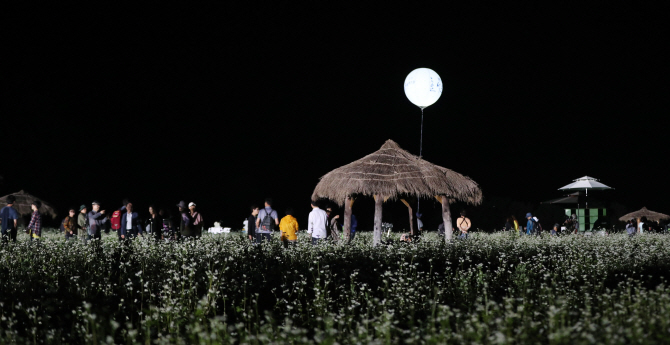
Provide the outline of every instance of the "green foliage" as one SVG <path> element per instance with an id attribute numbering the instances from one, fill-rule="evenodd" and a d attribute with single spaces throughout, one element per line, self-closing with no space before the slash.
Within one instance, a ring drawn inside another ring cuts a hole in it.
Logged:
<path id="1" fill-rule="evenodd" d="M 434 234 L 427 234 L 421 243 L 385 245 L 371 248 L 371 233 L 358 233 L 353 244 L 310 246 L 304 236 L 297 247 L 285 248 L 276 241 L 256 247 L 237 234 L 206 236 L 195 242 L 158 244 L 141 238 L 130 245 L 121 245 L 111 236 L 90 245 L 64 242 L 60 235 L 50 234 L 38 245 L 25 241 L 0 247 L 0 343 L 112 343 L 179 344 L 264 343 L 481 343 L 486 344 L 527 343 L 571 344 L 586 343 L 666 343 L 670 341 L 670 292 L 665 283 L 670 270 L 670 238 L 663 235 L 648 235 L 630 238 L 625 235 L 551 238 L 517 237 L 506 234 L 475 234 L 471 239 L 446 244 Z"/>

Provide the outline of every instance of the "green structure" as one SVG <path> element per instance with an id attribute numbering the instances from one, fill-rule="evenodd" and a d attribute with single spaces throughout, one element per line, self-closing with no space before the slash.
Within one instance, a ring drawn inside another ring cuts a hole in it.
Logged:
<path id="1" fill-rule="evenodd" d="M 599 190 L 614 189 L 601 183 L 596 179 L 588 176 L 584 176 L 558 190 L 571 191 L 575 192 L 560 198 L 551 200 L 542 203 L 549 204 L 574 204 L 575 207 L 564 208 L 565 215 L 569 217 L 575 214 L 579 223 L 579 231 L 586 231 L 593 230 L 600 226 L 599 219 L 602 221 L 607 217 L 607 209 L 598 203 L 594 204 L 592 201 L 592 207 L 589 207 L 588 190 Z"/>
<path id="2" fill-rule="evenodd" d="M 599 218 L 605 218 L 607 215 L 607 208 L 566 208 L 565 211 L 566 216 L 571 217 L 572 213 L 576 215 L 579 223 L 579 230 L 581 231 L 594 230 L 594 227 Z"/>

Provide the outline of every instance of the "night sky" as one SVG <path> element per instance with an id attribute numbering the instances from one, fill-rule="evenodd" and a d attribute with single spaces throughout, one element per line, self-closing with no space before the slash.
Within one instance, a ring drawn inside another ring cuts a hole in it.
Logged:
<path id="1" fill-rule="evenodd" d="M 420 110 L 406 99 L 403 88 L 404 77 L 415 68 L 430 67 L 440 75 L 445 87 L 441 98 L 425 111 L 423 158 L 471 177 L 481 185 L 485 199 L 505 198 L 532 206 L 563 195 L 556 189 L 588 174 L 617 189 L 601 193 L 632 211 L 644 206 L 663 213 L 670 212 L 667 182 L 669 90 L 668 24 L 659 7 L 615 7 L 603 1 L 589 5 L 520 5 L 432 7 L 399 6 L 367 7 L 321 2 L 305 7 L 287 3 L 263 4 L 148 2 L 130 7 L 96 3 L 66 7 L 37 6 L 7 11 L 13 25 L 5 32 L 3 78 L 1 196 L 22 189 L 53 203 L 64 217 L 67 207 L 100 200 L 107 211 L 120 207 L 122 198 L 130 198 L 142 214 L 151 202 L 172 209 L 179 200 L 196 202 L 207 221 L 222 220 L 224 226 L 239 228 L 251 204 L 272 196 L 281 215 L 287 205 L 295 208 L 301 227 L 305 227 L 311 194 L 321 175 L 375 151 L 389 138 L 413 154 L 419 153 Z M 372 200 L 356 202 L 354 212 L 371 228 Z M 435 202 L 426 199 L 423 207 L 430 218 L 440 214 Z"/>

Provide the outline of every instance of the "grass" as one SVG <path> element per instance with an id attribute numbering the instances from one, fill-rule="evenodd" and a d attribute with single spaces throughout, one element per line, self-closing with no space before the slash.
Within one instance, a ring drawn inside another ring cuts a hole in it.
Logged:
<path id="1" fill-rule="evenodd" d="M 626 235 L 545 237 L 517 237 L 507 233 L 475 234 L 468 240 L 446 244 L 435 234 L 427 234 L 421 243 L 384 245 L 374 248 L 370 246 L 372 233 L 362 232 L 350 246 L 327 245 L 312 247 L 303 233 L 298 247 L 285 249 L 276 241 L 258 246 L 250 245 L 239 233 L 205 236 L 197 242 L 158 244 L 140 239 L 125 247 L 108 235 L 99 243 L 87 246 L 80 243 L 65 243 L 59 234 L 47 234 L 40 245 L 30 244 L 24 234 L 18 243 L 0 247 L 0 343 L 99 343 L 194 344 L 243 343 L 479 343 L 486 344 L 531 343 L 567 344 L 590 343 L 650 344 L 670 342 L 670 293 L 666 282 L 670 269 L 670 238 L 664 235 L 646 235 L 628 239 Z"/>

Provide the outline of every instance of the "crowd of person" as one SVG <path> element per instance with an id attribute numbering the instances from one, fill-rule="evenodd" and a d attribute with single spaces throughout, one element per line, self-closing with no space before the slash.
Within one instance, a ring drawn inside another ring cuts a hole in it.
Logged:
<path id="1" fill-rule="evenodd" d="M 540 236 L 544 230 L 544 229 L 538 217 L 534 216 L 530 212 L 526 214 L 526 226 L 521 226 L 519 222 L 514 215 L 507 218 L 504 227 L 505 231 L 514 231 L 518 235 L 529 235 Z M 551 229 L 549 229 L 549 234 L 552 236 L 558 236 L 561 231 L 564 231 L 578 229 L 578 223 L 574 214 L 573 217 L 568 219 L 564 223 L 565 226 L 555 223 Z"/>
<path id="2" fill-rule="evenodd" d="M 176 206 L 178 213 L 178 217 L 170 217 L 164 209 L 158 209 L 152 204 L 148 209 L 149 216 L 145 218 L 140 217 L 132 202 L 126 199 L 122 203 L 121 207 L 110 214 L 102 208 L 98 201 L 92 201 L 90 209 L 85 205 L 70 208 L 67 215 L 60 223 L 60 230 L 64 235 L 65 241 L 73 241 L 80 240 L 87 244 L 90 240 L 101 239 L 102 233 L 110 229 L 117 233 L 119 241 L 128 242 L 139 236 L 153 237 L 157 241 L 163 240 L 168 241 L 195 239 L 201 236 L 204 229 L 204 221 L 202 216 L 196 209 L 196 203 L 180 201 Z M 272 198 L 266 198 L 262 209 L 252 204 L 247 233 L 250 241 L 257 243 L 272 240 L 272 233 L 279 229 L 281 241 L 288 246 L 296 243 L 299 226 L 291 208 L 287 208 L 284 216 L 280 221 L 277 211 L 272 208 Z M 321 243 L 327 238 L 335 239 L 344 237 L 341 226 L 338 222 L 340 216 L 333 213 L 331 207 L 323 211 L 313 200 L 312 209 L 309 215 L 307 233 L 311 234 L 311 243 L 316 244 Z M 3 243 L 17 241 L 19 214 L 13 206 L 16 198 L 10 194 L 7 198 L 7 205 L 0 210 L 0 221 Z M 42 236 L 42 216 L 40 212 L 41 203 L 36 200 L 31 203 L 32 212 L 30 222 L 25 229 L 31 241 L 39 241 Z M 357 229 L 357 220 L 355 215 L 351 215 L 350 239 L 354 239 Z"/>
<path id="3" fill-rule="evenodd" d="M 538 218 L 529 213 L 526 214 L 527 221 L 526 226 L 522 227 L 514 216 L 507 217 L 504 229 L 507 231 L 514 231 L 519 235 L 541 235 L 544 230 Z M 646 218 L 642 217 L 639 221 L 635 219 L 631 219 L 626 222 L 625 231 L 631 237 L 637 234 L 642 234 L 646 232 L 669 232 L 668 224 L 663 224 L 659 222 L 648 222 Z M 555 223 L 549 231 L 550 236 L 557 236 L 560 234 L 576 234 L 580 233 L 580 224 L 576 214 L 572 214 L 570 217 L 566 217 L 562 224 Z M 594 228 L 599 229 L 596 224 Z M 602 232 L 606 230 L 598 230 Z"/>
<path id="4" fill-rule="evenodd" d="M 272 208 L 273 202 L 271 198 L 266 198 L 264 204 L 264 208 L 261 209 L 255 205 L 251 205 L 251 214 L 247 220 L 247 235 L 249 240 L 255 243 L 260 243 L 263 241 L 270 241 L 272 238 L 271 234 L 278 229 L 280 233 L 280 241 L 286 246 L 294 245 L 298 239 L 297 234 L 299 230 L 299 225 L 297 220 L 294 216 L 292 207 L 285 210 L 285 216 L 280 220 L 276 210 Z M 311 238 L 311 243 L 315 245 L 321 243 L 329 238 L 334 240 L 343 239 L 342 227 L 338 222 L 340 216 L 335 214 L 329 206 L 324 210 L 320 208 L 317 202 L 313 201 L 311 203 L 312 210 L 309 215 L 308 220 L 307 232 Z M 351 219 L 349 239 L 353 240 L 355 236 L 358 224 L 356 216 L 352 214 Z"/>
<path id="5" fill-rule="evenodd" d="M 132 202 L 126 199 L 122 202 L 122 206 L 110 214 L 102 208 L 98 201 L 92 201 L 90 209 L 84 204 L 77 208 L 71 207 L 68 211 L 68 215 L 60 223 L 60 230 L 64 235 L 66 241 L 80 240 L 86 243 L 93 239 L 101 239 L 102 233 L 111 228 L 116 232 L 120 241 L 129 241 L 139 236 L 151 236 L 157 240 L 177 240 L 201 237 L 204 225 L 203 217 L 196 209 L 196 205 L 193 201 L 188 204 L 181 200 L 176 206 L 178 210 L 178 217 L 169 217 L 163 209 L 158 209 L 152 205 L 148 208 L 149 216 L 145 219 L 140 217 Z M 3 243 L 17 241 L 19 213 L 13 208 L 16 198 L 10 194 L 6 199 L 7 205 L 0 210 L 0 222 Z M 31 241 L 39 241 L 42 236 L 42 215 L 40 214 L 41 202 L 36 200 L 31 203 L 32 212 L 30 221 L 25 230 Z"/>
<path id="6" fill-rule="evenodd" d="M 163 209 L 158 209 L 152 205 L 148 208 L 149 217 L 141 218 L 135 210 L 133 203 L 126 199 L 118 210 L 108 214 L 97 201 L 92 201 L 90 209 L 85 205 L 70 208 L 66 217 L 61 221 L 60 228 L 66 241 L 81 240 L 86 243 L 93 239 L 100 239 L 103 233 L 110 229 L 116 232 L 120 241 L 130 241 L 139 236 L 149 236 L 158 241 L 182 240 L 201 237 L 204 227 L 204 221 L 194 202 L 187 203 L 181 200 L 176 206 L 179 216 L 172 217 Z M 247 220 L 247 235 L 249 240 L 255 243 L 272 240 L 272 232 L 280 230 L 279 240 L 286 246 L 294 245 L 298 239 L 299 224 L 290 207 L 285 210 L 285 216 L 279 219 L 277 210 L 272 208 L 272 198 L 266 198 L 262 209 L 252 204 L 251 213 Z M 311 201 L 312 210 L 308 218 L 307 233 L 310 234 L 312 244 L 317 244 L 329 239 L 336 241 L 345 239 L 342 226 L 338 222 L 340 216 L 335 214 L 331 208 L 321 209 L 316 202 Z M 6 199 L 7 205 L 0 210 L 0 224 L 2 231 L 2 242 L 16 241 L 18 229 L 19 213 L 13 208 L 16 198 L 10 194 Z M 538 218 L 530 213 L 526 213 L 526 225 L 522 226 L 515 216 L 508 217 L 504 227 L 506 231 L 513 231 L 520 235 L 541 235 L 544 230 Z M 40 213 L 41 203 L 36 200 L 31 203 L 32 214 L 25 230 L 31 241 L 39 241 L 42 235 L 42 217 Z M 577 216 L 573 214 L 561 224 L 557 223 L 548 231 L 551 236 L 557 236 L 561 233 L 576 233 L 580 230 Z M 631 236 L 653 230 L 653 225 L 643 218 L 639 221 L 632 219 L 626 223 L 626 232 Z M 455 220 L 457 234 L 459 239 L 467 239 L 472 223 L 464 211 L 460 211 L 460 217 Z M 423 230 L 422 213 L 416 213 L 417 230 L 412 233 L 401 234 L 400 242 L 417 242 Z M 351 213 L 349 240 L 354 239 L 358 225 L 357 217 Z M 444 235 L 444 223 L 440 223 L 437 234 Z"/>

